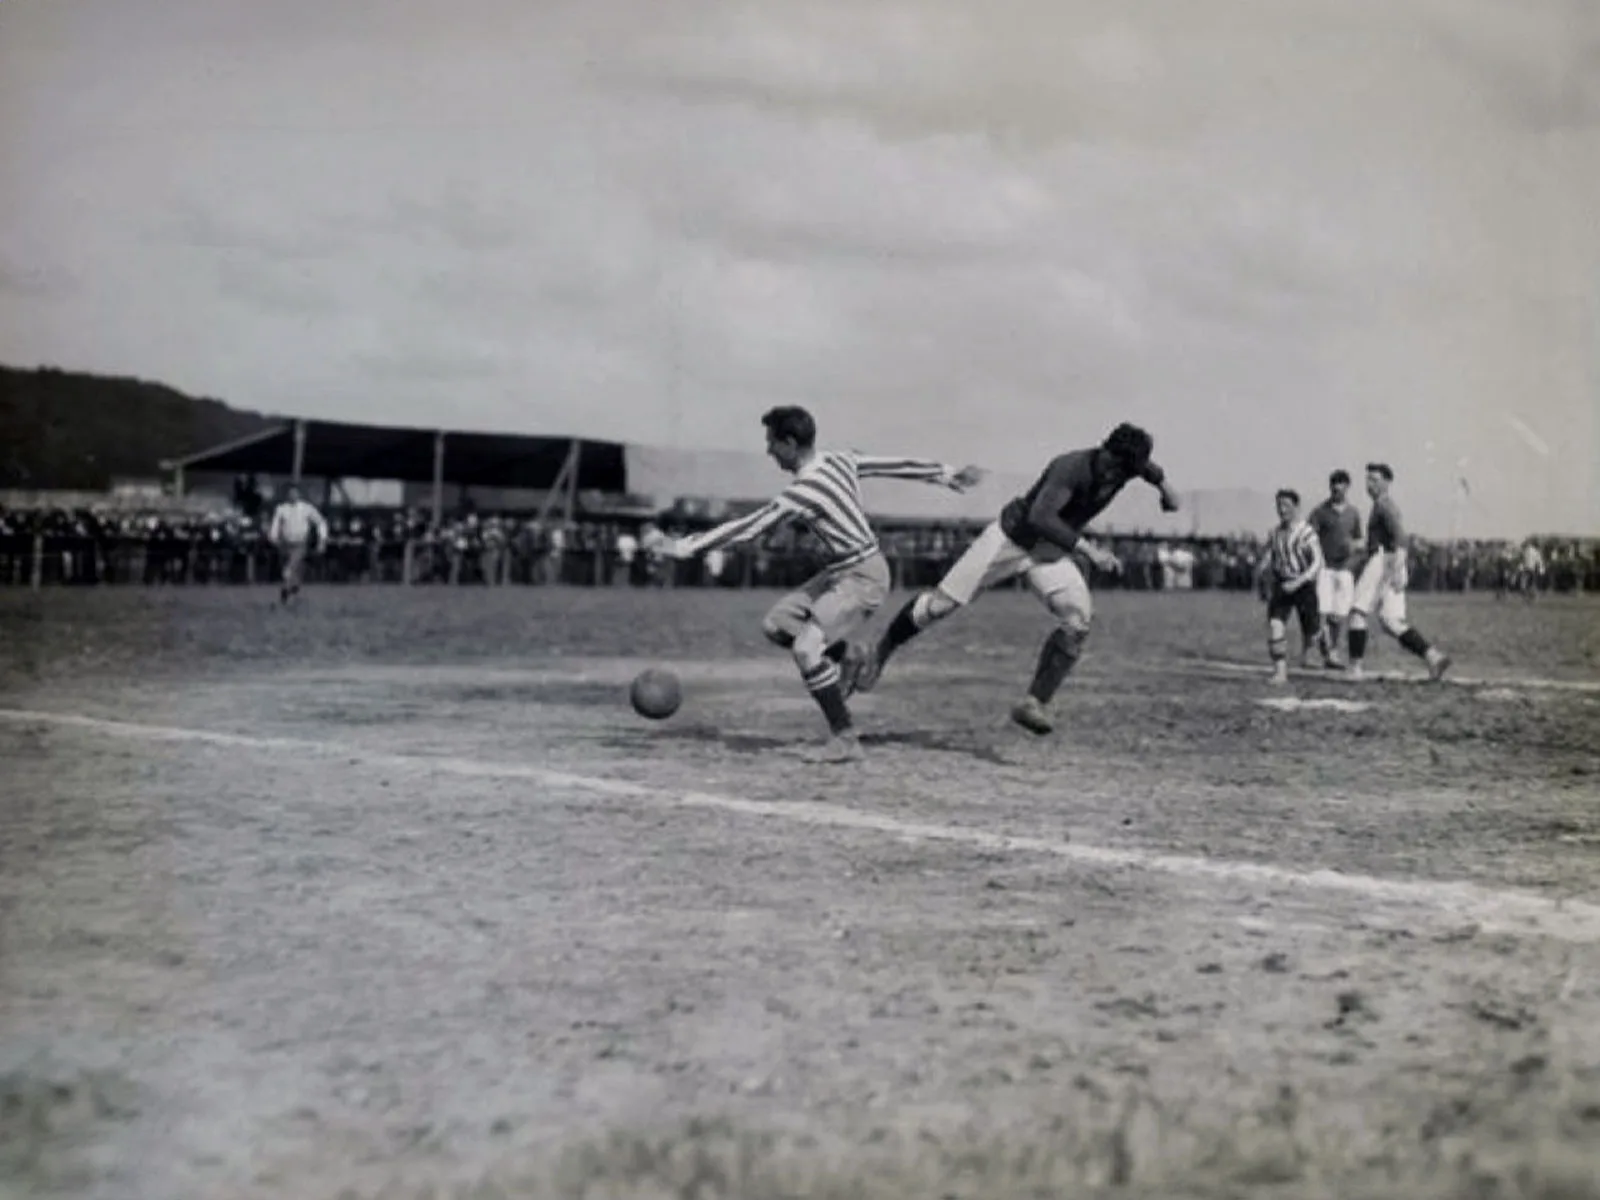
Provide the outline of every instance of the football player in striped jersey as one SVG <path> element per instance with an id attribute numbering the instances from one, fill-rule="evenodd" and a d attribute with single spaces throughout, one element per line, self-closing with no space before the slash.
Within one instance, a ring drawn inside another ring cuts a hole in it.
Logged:
<path id="1" fill-rule="evenodd" d="M 767 454 L 795 480 L 762 508 L 705 532 L 666 544 L 665 553 L 682 559 L 758 537 L 787 520 L 804 519 L 826 550 L 829 563 L 801 588 L 780 600 L 764 618 L 763 631 L 768 640 L 792 653 L 803 680 L 827 720 L 831 737 L 813 758 L 828 762 L 855 761 L 862 755 L 846 700 L 852 684 L 840 670 L 853 674 L 860 662 L 848 658 L 850 636 L 865 624 L 887 598 L 891 574 L 864 508 L 859 480 L 874 477 L 919 481 L 961 492 L 977 483 L 982 473 L 972 465 L 957 471 L 936 461 L 902 457 L 876 457 L 850 452 L 819 450 L 814 419 L 803 407 L 787 406 L 770 409 L 761 419 L 767 431 Z"/>
<path id="2" fill-rule="evenodd" d="M 1268 647 L 1273 666 L 1272 683 L 1287 684 L 1288 617 L 1297 614 L 1302 634 L 1302 666 L 1308 665 L 1313 645 L 1326 652 L 1326 632 L 1322 629 L 1316 584 L 1324 565 L 1320 541 L 1314 528 L 1300 516 L 1300 495 L 1287 487 L 1276 492 L 1275 503 L 1279 522 L 1270 532 L 1260 569 L 1268 588 Z"/>

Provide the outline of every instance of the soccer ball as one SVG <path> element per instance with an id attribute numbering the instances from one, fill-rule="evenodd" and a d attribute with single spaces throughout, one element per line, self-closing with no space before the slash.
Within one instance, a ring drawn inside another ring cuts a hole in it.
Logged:
<path id="1" fill-rule="evenodd" d="M 633 681 L 630 693 L 631 705 L 638 714 L 652 720 L 663 720 L 674 714 L 681 704 L 682 694 L 678 678 L 669 671 L 652 668 L 642 672 Z"/>

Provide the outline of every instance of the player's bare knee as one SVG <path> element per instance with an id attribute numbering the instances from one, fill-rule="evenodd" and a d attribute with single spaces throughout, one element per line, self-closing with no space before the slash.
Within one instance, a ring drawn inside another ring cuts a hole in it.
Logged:
<path id="1" fill-rule="evenodd" d="M 919 628 L 924 628 L 933 623 L 944 619 L 962 607 L 963 602 L 941 590 L 937 588 L 920 593 L 913 605 L 913 619 Z"/>
<path id="2" fill-rule="evenodd" d="M 1092 624 L 1092 616 L 1079 601 L 1069 595 L 1058 593 L 1047 598 L 1047 607 L 1063 632 L 1070 638 L 1080 643 L 1087 638 Z"/>
<path id="3" fill-rule="evenodd" d="M 787 613 L 780 610 L 775 610 L 768 613 L 762 623 L 762 634 L 773 644 L 784 649 L 791 649 L 794 645 L 798 631 L 794 619 Z"/>
<path id="4" fill-rule="evenodd" d="M 820 666 L 826 657 L 827 639 L 822 629 L 816 625 L 808 622 L 792 638 L 791 651 L 796 662 L 803 671 Z"/>
<path id="5" fill-rule="evenodd" d="M 1397 639 L 1402 637 L 1410 628 L 1408 620 L 1385 617 L 1380 617 L 1380 623 L 1385 632 Z"/>
<path id="6" fill-rule="evenodd" d="M 1348 627 L 1351 631 L 1364 632 L 1367 628 L 1367 615 L 1359 610 L 1352 610 L 1348 618 Z"/>

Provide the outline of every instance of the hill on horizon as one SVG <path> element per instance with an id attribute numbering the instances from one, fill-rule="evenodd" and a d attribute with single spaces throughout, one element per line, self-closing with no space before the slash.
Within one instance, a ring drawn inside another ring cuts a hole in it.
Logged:
<path id="1" fill-rule="evenodd" d="M 177 457 L 269 428 L 276 420 L 260 413 L 236 409 L 217 399 L 193 397 L 168 386 L 136 378 L 103 376 L 45 366 L 29 369 L 0 365 L 0 487 L 31 490 L 105 490 L 116 478 L 158 476 L 160 460 Z"/>

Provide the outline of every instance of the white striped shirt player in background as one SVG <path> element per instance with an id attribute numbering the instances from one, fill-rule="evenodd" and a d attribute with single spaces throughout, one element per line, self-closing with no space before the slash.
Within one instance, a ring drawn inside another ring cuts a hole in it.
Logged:
<path id="1" fill-rule="evenodd" d="M 1326 633 L 1322 626 L 1316 583 L 1324 567 L 1320 538 L 1310 524 L 1300 517 L 1300 496 L 1292 488 L 1277 491 L 1274 504 L 1280 521 L 1268 534 L 1268 545 L 1260 566 L 1261 578 L 1267 589 L 1268 647 L 1273 666 L 1272 683 L 1287 684 L 1288 617 L 1297 615 L 1302 635 L 1301 666 L 1308 665 L 1313 645 L 1326 653 Z"/>
<path id="2" fill-rule="evenodd" d="M 298 486 L 291 483 L 286 491 L 286 499 L 274 511 L 268 531 L 268 539 L 278 550 L 283 567 L 279 602 L 285 605 L 301 590 L 304 564 L 311 531 L 316 530 L 319 545 L 325 545 L 328 538 L 328 525 L 321 513 L 311 504 L 302 498 Z"/>
<path id="3" fill-rule="evenodd" d="M 662 546 L 668 557 L 685 558 L 757 538 L 788 520 L 804 520 L 824 546 L 829 562 L 817 575 L 773 606 L 761 626 L 769 641 L 791 651 L 806 686 L 822 710 L 831 732 L 828 741 L 814 757 L 816 761 L 843 762 L 860 759 L 861 749 L 845 698 L 850 680 L 861 664 L 849 652 L 849 639 L 881 606 L 889 592 L 890 574 L 861 498 L 860 479 L 873 477 L 920 481 L 963 492 L 982 477 L 975 466 L 956 471 L 939 462 L 903 457 L 873 457 L 852 452 L 818 450 L 815 421 L 804 408 L 788 406 L 771 409 L 761 417 L 767 432 L 767 454 L 795 480 L 766 505 L 746 516 Z"/>
<path id="4" fill-rule="evenodd" d="M 1409 580 L 1408 544 L 1398 507 L 1388 492 L 1395 476 L 1387 463 L 1368 463 L 1366 470 L 1366 489 L 1373 502 L 1368 521 L 1368 558 L 1357 581 L 1349 628 L 1349 653 L 1351 678 L 1360 680 L 1363 676 L 1362 662 L 1367 645 L 1369 617 L 1376 611 L 1381 627 L 1398 641 L 1402 647 L 1425 662 L 1431 679 L 1439 682 L 1452 662 L 1449 656 L 1436 649 L 1408 621 L 1406 592 Z"/>

